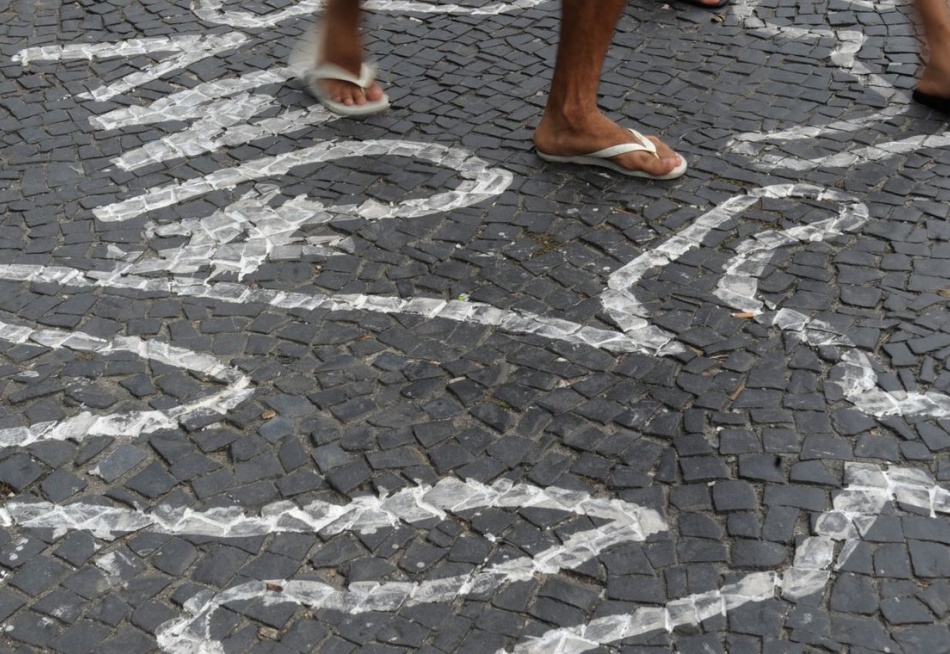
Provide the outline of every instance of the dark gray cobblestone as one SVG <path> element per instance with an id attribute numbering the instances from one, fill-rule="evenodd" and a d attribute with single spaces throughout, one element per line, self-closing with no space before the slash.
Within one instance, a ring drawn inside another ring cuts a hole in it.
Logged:
<path id="1" fill-rule="evenodd" d="M 557 29 L 556 2 L 487 3 L 377 8 L 367 17 L 366 43 L 394 105 L 390 113 L 362 120 L 328 118 L 282 69 L 293 43 L 309 25 L 306 2 L 50 2 L 0 3 L 0 652 L 540 653 L 933 653 L 950 651 L 950 313 L 950 236 L 944 122 L 906 99 L 916 76 L 919 44 L 907 8 L 821 2 L 805 10 L 782 0 L 738 0 L 719 10 L 631 0 L 602 75 L 601 105 L 610 115 L 671 142 L 691 163 L 683 179 L 660 184 L 539 162 L 529 139 L 545 100 Z M 212 180 L 202 191 L 136 209 L 131 203 L 159 189 L 187 189 Z M 473 199 L 459 161 L 496 180 L 496 187 Z M 356 151 L 331 161 L 312 156 L 326 141 L 352 141 Z M 431 198 L 452 189 L 465 201 L 447 208 Z M 372 154 L 367 144 L 390 141 L 403 148 Z M 426 208 L 410 217 L 393 211 L 409 201 Z M 285 226 L 297 205 L 308 219 Z"/>

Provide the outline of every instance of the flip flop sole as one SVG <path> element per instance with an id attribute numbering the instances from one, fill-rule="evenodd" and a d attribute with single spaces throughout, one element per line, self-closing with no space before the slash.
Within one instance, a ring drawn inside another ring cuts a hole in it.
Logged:
<path id="1" fill-rule="evenodd" d="M 915 89 L 912 94 L 913 101 L 945 114 L 950 114 L 950 98 L 945 98 L 925 93 Z"/>
<path id="2" fill-rule="evenodd" d="M 308 92 L 316 99 L 328 110 L 339 115 L 354 117 L 365 116 L 381 113 L 389 109 L 390 105 L 387 95 L 376 101 L 368 101 L 364 104 L 360 105 L 348 105 L 331 99 L 321 92 L 318 83 L 322 78 L 311 78 L 309 76 L 306 80 L 306 87 Z"/>
<path id="3" fill-rule="evenodd" d="M 553 163 L 564 163 L 588 166 L 602 167 L 625 176 L 651 179 L 660 181 L 675 179 L 685 174 L 688 166 L 684 158 L 682 163 L 665 175 L 653 175 L 647 172 L 639 170 L 629 170 L 608 159 L 586 155 L 564 156 L 546 154 L 537 149 L 538 156 L 545 161 Z"/>
<path id="4" fill-rule="evenodd" d="M 343 71 L 323 75 L 320 70 L 329 66 L 315 66 L 320 40 L 317 27 L 308 31 L 298 40 L 289 57 L 289 65 L 297 70 L 298 76 L 304 83 L 306 90 L 328 110 L 339 115 L 354 117 L 366 116 L 381 113 L 389 109 L 390 105 L 388 97 L 384 94 L 379 100 L 367 102 L 361 105 L 348 105 L 334 100 L 323 92 L 319 85 L 320 81 L 333 79 L 345 81 L 360 86 L 358 78 L 339 74 Z"/>

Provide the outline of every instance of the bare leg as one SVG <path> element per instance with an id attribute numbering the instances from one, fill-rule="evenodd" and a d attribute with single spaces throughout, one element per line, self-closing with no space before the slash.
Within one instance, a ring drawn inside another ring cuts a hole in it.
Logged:
<path id="1" fill-rule="evenodd" d="M 614 145 L 636 141 L 630 133 L 602 114 L 597 104 L 597 93 L 602 65 L 626 0 L 562 0 L 561 34 L 553 80 L 545 110 L 534 135 L 534 143 L 540 151 L 551 155 L 570 156 L 591 153 Z M 641 170 L 653 175 L 663 175 L 672 171 L 683 159 L 655 137 L 649 137 L 656 144 L 659 157 L 643 152 L 624 154 L 613 159 L 618 165 L 631 170 Z"/>
<path id="2" fill-rule="evenodd" d="M 327 0 L 322 20 L 322 52 L 317 53 L 318 63 L 333 63 L 358 77 L 363 59 L 363 52 L 360 25 L 362 14 L 359 0 Z M 345 82 L 334 80 L 325 80 L 321 82 L 332 99 L 347 105 L 364 105 L 368 100 L 375 101 L 383 97 L 383 91 L 375 82 L 364 92 L 356 86 Z"/>
<path id="3" fill-rule="evenodd" d="M 720 7 L 719 0 L 699 0 L 699 4 L 705 7 L 711 9 Z"/>
<path id="4" fill-rule="evenodd" d="M 917 89 L 923 93 L 944 98 L 950 98 L 950 8 L 947 4 L 947 0 L 915 0 L 914 4 L 923 27 L 929 56 L 919 80 Z"/>

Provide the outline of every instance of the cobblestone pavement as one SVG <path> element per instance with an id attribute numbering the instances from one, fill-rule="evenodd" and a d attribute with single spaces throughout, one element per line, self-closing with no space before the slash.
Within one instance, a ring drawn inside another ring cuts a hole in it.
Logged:
<path id="1" fill-rule="evenodd" d="M 387 114 L 360 121 L 330 116 L 303 93 L 285 62 L 295 41 L 310 25 L 317 2 L 209 0 L 0 0 L 0 491 L 0 651 L 84 653 L 637 653 L 950 652 L 950 222 L 950 135 L 942 118 L 909 102 L 919 47 L 906 3 L 742 0 L 716 12 L 658 0 L 630 0 L 603 75 L 603 105 L 612 115 L 674 144 L 692 166 L 679 181 L 657 183 L 540 162 L 530 149 L 556 42 L 558 3 L 548 0 L 458 0 L 458 4 L 375 0 L 366 37 L 395 107 Z"/>

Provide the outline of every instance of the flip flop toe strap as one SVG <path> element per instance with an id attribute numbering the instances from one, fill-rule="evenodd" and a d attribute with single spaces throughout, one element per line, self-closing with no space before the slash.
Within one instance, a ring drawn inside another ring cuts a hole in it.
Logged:
<path id="1" fill-rule="evenodd" d="M 355 85 L 364 90 L 370 87 L 375 80 L 376 70 L 374 65 L 362 63 L 359 78 L 341 67 L 331 63 L 324 63 L 311 70 L 308 74 L 309 81 L 336 80 L 341 81 Z"/>
<path id="2" fill-rule="evenodd" d="M 625 143 L 612 146 L 589 154 L 590 157 L 609 159 L 614 157 L 633 152 L 647 152 L 651 154 L 656 158 L 659 158 L 655 144 L 636 130 L 628 128 L 628 130 L 640 143 Z"/>

